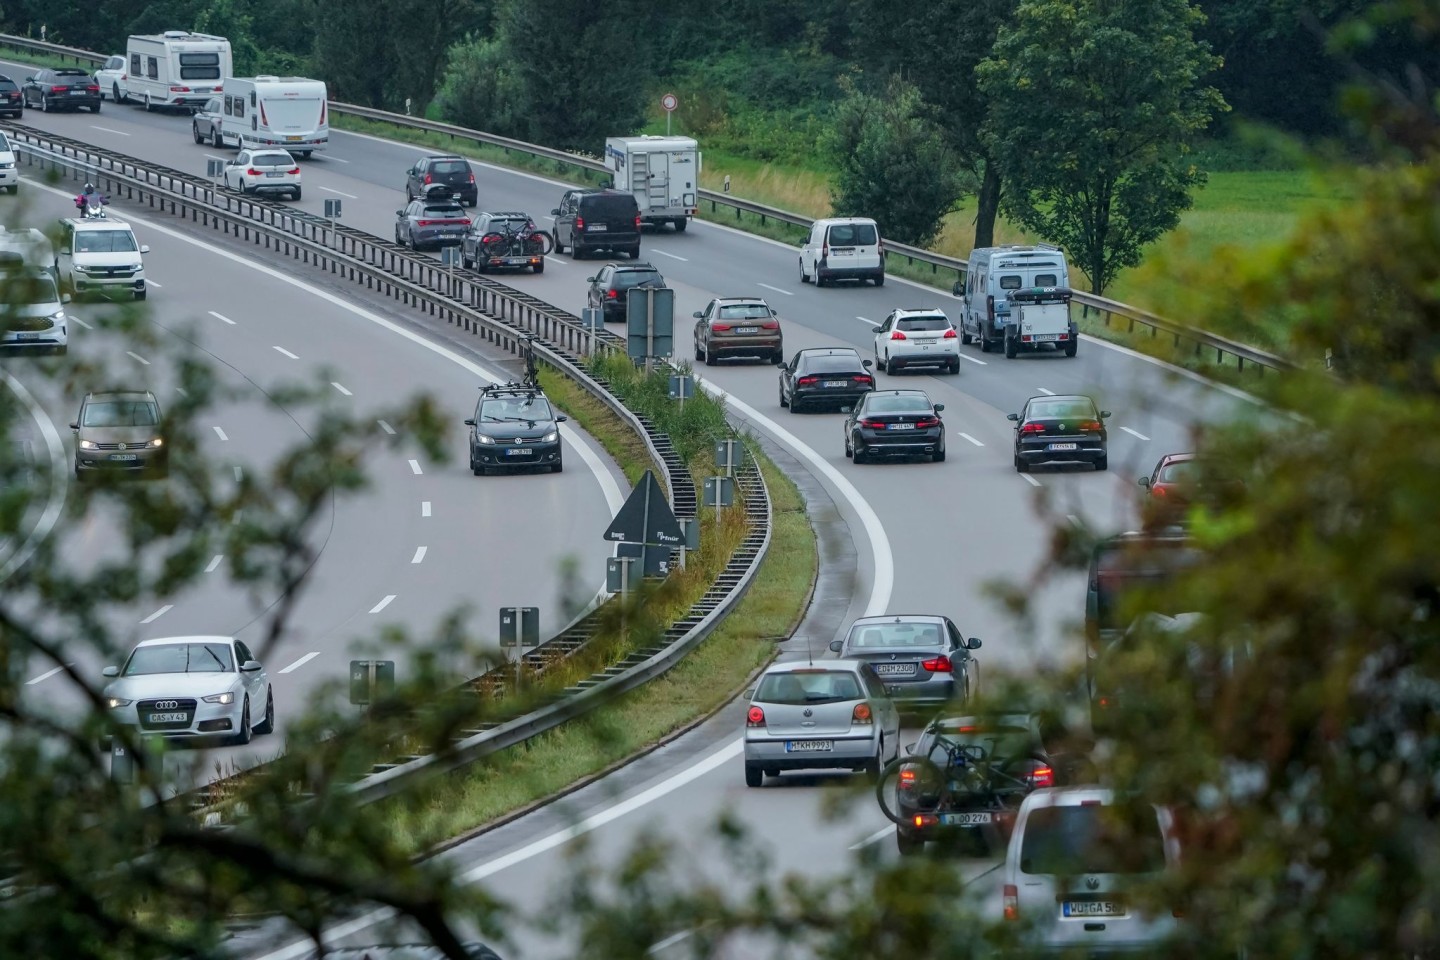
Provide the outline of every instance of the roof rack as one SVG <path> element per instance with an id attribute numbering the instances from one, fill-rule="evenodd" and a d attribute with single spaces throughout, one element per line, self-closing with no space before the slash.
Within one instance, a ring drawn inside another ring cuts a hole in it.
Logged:
<path id="1" fill-rule="evenodd" d="M 519 381 L 510 381 L 502 383 L 496 383 L 483 386 L 479 388 L 482 394 L 490 396 L 523 395 L 531 396 L 538 395 L 544 396 L 543 389 L 537 384 L 528 383 Z"/>

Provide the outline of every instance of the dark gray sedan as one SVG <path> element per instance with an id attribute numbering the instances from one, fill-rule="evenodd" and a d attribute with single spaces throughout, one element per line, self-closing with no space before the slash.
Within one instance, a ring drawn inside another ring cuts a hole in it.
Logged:
<path id="1" fill-rule="evenodd" d="M 938 615 L 889 615 L 857 619 L 843 640 L 834 640 L 829 647 L 843 658 L 864 661 L 871 665 L 900 709 L 908 711 L 933 710 L 953 702 L 958 705 L 968 701 L 973 688 L 978 682 L 978 661 L 969 653 L 982 645 L 978 638 L 965 639 L 949 617 Z"/>
<path id="2" fill-rule="evenodd" d="M 408 246 L 416 250 L 429 246 L 461 245 L 471 225 L 470 219 L 465 213 L 458 198 L 433 190 L 424 198 L 411 201 L 405 208 L 396 211 L 395 241 L 398 246 Z"/>

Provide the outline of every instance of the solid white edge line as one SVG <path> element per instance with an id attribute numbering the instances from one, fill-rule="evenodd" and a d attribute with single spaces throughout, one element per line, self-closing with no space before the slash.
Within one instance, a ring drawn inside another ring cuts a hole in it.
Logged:
<path id="1" fill-rule="evenodd" d="M 420 564 L 423 560 L 428 550 L 427 546 L 422 545 L 417 547 L 410 564 Z"/>
<path id="2" fill-rule="evenodd" d="M 353 396 L 353 393 L 338 382 L 331 382 L 331 386 L 343 395 L 348 397 Z"/>
<path id="3" fill-rule="evenodd" d="M 893 834 L 895 830 L 895 826 L 888 826 L 849 846 L 849 850 L 854 851 L 870 845 L 883 839 Z"/>
<path id="4" fill-rule="evenodd" d="M 224 558 L 223 554 L 216 554 L 209 562 L 203 571 L 208 574 L 214 572 L 221 564 Z"/>
<path id="5" fill-rule="evenodd" d="M 387 595 L 368 611 L 371 614 L 376 614 L 382 611 L 393 601 L 395 600 L 397 595 Z"/>
<path id="6" fill-rule="evenodd" d="M 422 501 L 421 506 L 421 517 L 432 517 L 432 506 L 431 501 L 426 501 Z"/>
<path id="7" fill-rule="evenodd" d="M 6 580 L 14 571 L 27 562 L 40 541 L 50 534 L 63 511 L 70 471 L 65 449 L 57 429 L 38 401 L 21 382 L 7 372 L 3 376 L 8 387 L 27 409 L 45 441 L 50 463 L 50 488 L 45 508 L 32 531 L 17 549 L 12 552 L 0 569 L 0 582 Z"/>
<path id="8" fill-rule="evenodd" d="M 765 283 L 757 282 L 757 285 L 778 293 L 789 296 L 793 296 L 795 292 L 782 289 Z"/>
<path id="9" fill-rule="evenodd" d="M 63 666 L 57 666 L 31 679 L 25 681 L 25 685 L 36 685 L 62 672 L 64 668 Z"/>
<path id="10" fill-rule="evenodd" d="M 151 623 L 159 618 L 175 607 L 173 604 L 165 604 L 157 610 L 139 622 L 143 625 Z"/>
<path id="11" fill-rule="evenodd" d="M 1129 427 L 1121 426 L 1120 429 L 1125 432 L 1130 434 L 1140 440 L 1149 442 L 1150 438 Z"/>
<path id="12" fill-rule="evenodd" d="M 964 432 L 959 432 L 959 436 L 960 436 L 976 446 L 981 447 L 986 446 L 983 442 Z"/>
<path id="13" fill-rule="evenodd" d="M 285 667 L 276 672 L 280 674 L 289 674 L 310 661 L 320 655 L 320 651 L 313 651 L 304 655 Z"/>
<path id="14" fill-rule="evenodd" d="M 965 360 L 974 364 L 981 365 L 988 365 L 987 361 L 980 360 L 961 352 L 959 355 L 961 359 Z"/>
<path id="15" fill-rule="evenodd" d="M 72 315 L 68 318 L 74 322 L 79 324 L 86 329 L 93 330 L 94 328 L 90 323 L 77 316 Z"/>
<path id="16" fill-rule="evenodd" d="M 1020 473 L 1021 478 L 1031 485 L 1037 488 L 1043 486 L 1040 482 L 1032 476 L 1027 473 Z"/>
<path id="17" fill-rule="evenodd" d="M 416 475 L 422 475 L 422 468 L 417 459 L 409 459 L 408 462 L 413 474 Z"/>

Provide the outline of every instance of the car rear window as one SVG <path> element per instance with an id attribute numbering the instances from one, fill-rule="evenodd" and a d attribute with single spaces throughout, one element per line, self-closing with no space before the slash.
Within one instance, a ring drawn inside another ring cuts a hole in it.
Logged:
<path id="1" fill-rule="evenodd" d="M 54 76 L 59 77 L 84 78 L 88 79 L 90 75 L 82 70 L 72 68 L 63 68 L 54 70 Z"/>
<path id="2" fill-rule="evenodd" d="M 942 315 L 930 315 L 928 316 L 916 316 L 900 318 L 897 322 L 897 329 L 904 331 L 940 331 L 948 329 L 951 325 L 948 319 Z"/>
<path id="3" fill-rule="evenodd" d="M 1145 806 L 1128 815 L 1123 807 L 1095 805 L 1041 807 L 1032 811 L 1025 824 L 1020 857 L 1021 871 L 1028 874 L 1072 875 L 1158 872 L 1165 867 L 1164 843 L 1157 816 L 1152 808 Z"/>
<path id="4" fill-rule="evenodd" d="M 612 281 L 612 286 L 619 289 L 623 289 L 643 285 L 664 285 L 664 279 L 657 271 L 629 270 L 615 271 Z"/>
<path id="5" fill-rule="evenodd" d="M 0 79 L 0 91 L 9 91 L 19 89 L 13 81 L 6 79 Z"/>
<path id="6" fill-rule="evenodd" d="M 445 161 L 437 161 L 432 166 L 432 173 L 441 174 L 447 174 L 464 173 L 468 172 L 468 165 L 465 161 L 457 160 L 447 160 Z"/>
<path id="7" fill-rule="evenodd" d="M 1037 274 L 1034 279 L 1034 285 L 1040 287 L 1052 287 L 1058 285 L 1056 274 Z"/>
<path id="8" fill-rule="evenodd" d="M 837 224 L 830 227 L 829 232 L 828 243 L 834 246 L 874 246 L 877 242 L 877 232 L 874 226 L 870 224 Z"/>
<path id="9" fill-rule="evenodd" d="M 443 204 L 426 204 L 423 209 L 423 215 L 433 217 L 459 217 L 464 216 L 463 208 L 457 203 L 453 203 Z"/>
<path id="10" fill-rule="evenodd" d="M 877 397 L 872 395 L 865 407 L 865 412 L 869 414 L 912 413 L 930 413 L 933 408 L 924 397 L 906 395 Z"/>
<path id="11" fill-rule="evenodd" d="M 1095 418 L 1097 414 L 1093 404 L 1087 401 L 1045 401 L 1030 404 L 1029 416 L 1033 419 L 1060 419 Z"/>
<path id="12" fill-rule="evenodd" d="M 943 641 L 944 631 L 939 623 L 924 623 L 890 622 L 877 624 L 857 624 L 852 627 L 849 637 L 850 645 L 860 649 L 869 649 L 894 647 L 940 646 Z"/>
<path id="13" fill-rule="evenodd" d="M 1000 288 L 1003 290 L 1017 290 L 1021 288 L 1023 283 L 1021 275 L 1004 275 L 1000 277 Z"/>
<path id="14" fill-rule="evenodd" d="M 252 154 L 252 165 L 268 167 L 282 167 L 290 168 L 296 165 L 292 156 L 287 153 L 272 152 L 270 153 L 260 153 Z"/>
<path id="15" fill-rule="evenodd" d="M 750 303 L 748 304 L 735 304 L 721 305 L 718 312 L 719 317 L 723 319 L 767 319 L 771 316 L 771 312 L 767 305 L 762 303 Z"/>
<path id="16" fill-rule="evenodd" d="M 776 704 L 801 705 L 859 699 L 862 695 L 856 675 L 848 671 L 815 670 L 813 671 L 774 673 L 767 675 L 762 681 L 755 697 L 757 701 Z"/>
<path id="17" fill-rule="evenodd" d="M 862 371 L 863 367 L 858 354 L 839 354 L 837 355 L 816 355 L 802 357 L 801 368 L 807 372 L 825 373 L 833 372 L 857 373 Z"/>
<path id="18" fill-rule="evenodd" d="M 599 220 L 632 220 L 638 214 L 638 206 L 633 196 L 625 194 L 623 195 L 594 195 L 582 196 L 580 203 L 580 213 L 583 217 Z"/>
<path id="19" fill-rule="evenodd" d="M 1193 460 L 1171 462 L 1162 468 L 1158 479 L 1165 483 L 1192 482 L 1198 478 L 1199 468 Z"/>
<path id="20" fill-rule="evenodd" d="M 983 725 L 965 725 L 960 727 L 950 726 L 941 728 L 938 732 L 944 743 L 937 739 L 930 747 L 928 754 L 933 761 L 943 766 L 948 762 L 946 747 L 955 745 L 976 746 L 984 750 L 984 759 L 1005 760 L 1025 759 L 1030 756 L 1033 747 L 1031 731 L 1024 727 Z"/>

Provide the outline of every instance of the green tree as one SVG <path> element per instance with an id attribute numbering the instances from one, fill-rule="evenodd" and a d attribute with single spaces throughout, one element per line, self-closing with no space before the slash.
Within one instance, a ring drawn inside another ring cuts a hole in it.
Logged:
<path id="1" fill-rule="evenodd" d="M 512 62 L 497 39 L 468 39 L 451 47 L 436 99 L 437 110 L 447 122 L 508 136 L 521 137 L 529 132 L 523 117 L 515 112 L 521 93 Z"/>
<path id="2" fill-rule="evenodd" d="M 868 216 L 876 218 L 885 236 L 900 242 L 924 246 L 936 237 L 944 217 L 954 205 L 960 190 L 954 171 L 954 161 L 937 128 L 926 118 L 918 90 L 896 77 L 880 98 L 853 89 L 838 110 L 830 150 L 838 170 L 832 183 L 834 212 L 841 216 Z"/>
<path id="3" fill-rule="evenodd" d="M 399 111 L 410 99 L 412 112 L 421 114 L 432 97 L 453 37 L 466 31 L 482 18 L 482 9 L 472 0 L 448 0 L 443 6 L 426 0 L 315 0 L 315 73 L 329 84 L 333 98 Z"/>
<path id="4" fill-rule="evenodd" d="M 1202 79 L 1220 64 L 1192 35 L 1203 16 L 1184 0 L 1141 0 L 1121 4 L 1100 0 L 1022 0 L 1012 24 L 1001 29 L 992 56 L 978 67 L 981 91 L 991 102 L 983 135 L 1009 186 L 1002 209 L 1031 231 L 1066 248 L 1100 294 L 1122 268 L 1138 264 L 1144 246 L 1179 224 L 1179 213 L 1190 206 L 1189 190 L 1205 178 L 1187 157 L 1191 144 L 1225 103 Z"/>

